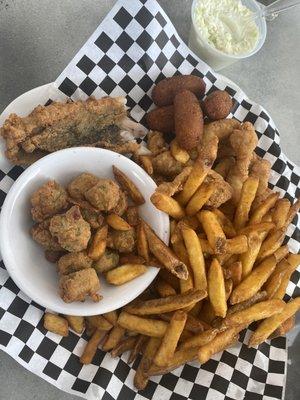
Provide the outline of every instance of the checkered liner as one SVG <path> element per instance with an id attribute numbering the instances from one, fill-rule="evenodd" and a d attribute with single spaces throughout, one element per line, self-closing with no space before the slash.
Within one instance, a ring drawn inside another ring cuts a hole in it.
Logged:
<path id="1" fill-rule="evenodd" d="M 126 356 L 113 359 L 99 349 L 91 365 L 83 366 L 78 361 L 86 342 L 85 335 L 79 336 L 71 332 L 68 337 L 62 338 L 45 330 L 42 324 L 43 308 L 24 295 L 8 275 L 2 262 L 0 270 L 0 346 L 25 367 L 63 390 L 90 399 L 173 399 L 280 399 L 284 397 L 285 377 L 287 359 L 286 338 L 280 338 L 264 343 L 256 349 L 246 347 L 249 330 L 241 335 L 239 344 L 215 356 L 208 362 L 200 367 L 197 363 L 190 363 L 162 377 L 153 377 L 145 390 L 137 393 L 132 384 L 137 362 L 130 366 L 126 363 Z M 270 186 L 291 200 L 300 195 L 300 170 L 282 154 L 279 144 L 279 134 L 272 119 L 262 107 L 248 99 L 244 93 L 233 84 L 229 84 L 195 56 L 181 40 L 167 16 L 155 0 L 120 0 L 55 82 L 58 89 L 50 95 L 53 100 L 62 92 L 73 99 L 84 99 L 92 95 L 99 97 L 106 95 L 116 96 L 124 95 L 135 119 L 143 122 L 143 117 L 152 105 L 150 95 L 153 84 L 166 76 L 177 74 L 195 74 L 204 78 L 209 92 L 217 88 L 227 90 L 237 103 L 233 115 L 241 121 L 249 121 L 254 124 L 259 138 L 257 153 L 272 162 L 272 172 Z M 22 173 L 22 168 L 8 166 L 2 158 L 0 165 L 0 199 L 1 205 L 11 184 Z M 299 221 L 297 216 L 288 230 L 286 240 L 294 252 L 298 252 L 300 247 Z M 286 300 L 299 295 L 299 272 L 295 271 L 287 289 Z"/>

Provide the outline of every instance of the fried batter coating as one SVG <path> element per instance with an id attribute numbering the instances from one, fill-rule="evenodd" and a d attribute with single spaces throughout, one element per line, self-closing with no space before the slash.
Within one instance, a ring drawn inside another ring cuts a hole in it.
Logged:
<path id="1" fill-rule="evenodd" d="M 58 251 L 62 251 L 63 249 L 61 245 L 58 242 L 57 238 L 53 237 L 49 231 L 50 219 L 49 219 L 34 225 L 31 230 L 31 234 L 33 239 L 42 246 L 45 250 Z"/>
<path id="2" fill-rule="evenodd" d="M 265 200 L 268 195 L 270 194 L 268 190 L 268 182 L 270 175 L 271 169 L 271 165 L 269 161 L 265 159 L 263 159 L 257 156 L 251 163 L 250 166 L 250 175 L 259 179 L 259 183 L 258 188 L 256 194 L 256 198 L 253 205 L 254 207 L 258 205 L 261 201 Z"/>
<path id="3" fill-rule="evenodd" d="M 63 214 L 57 215 L 51 218 L 50 223 L 49 229 L 51 233 L 58 241 L 61 246 L 65 249 L 71 252 L 80 251 L 86 249 L 91 235 L 91 231 L 90 226 L 82 217 L 80 210 L 78 206 L 72 206 L 67 212 Z"/>
<path id="4" fill-rule="evenodd" d="M 232 189 L 230 185 L 224 180 L 222 176 L 213 170 L 210 170 L 204 182 L 209 183 L 213 183 L 214 185 L 214 191 L 207 202 L 206 203 L 207 206 L 210 206 L 216 208 L 220 207 L 220 205 L 226 202 L 231 198 L 233 190 Z"/>
<path id="5" fill-rule="evenodd" d="M 76 200 L 85 200 L 84 194 L 97 183 L 99 179 L 94 175 L 90 173 L 82 173 L 70 182 L 67 187 L 67 190 L 71 197 Z"/>
<path id="6" fill-rule="evenodd" d="M 59 287 L 60 295 L 64 302 L 69 303 L 75 301 L 84 301 L 87 296 L 91 296 L 92 300 L 96 302 L 102 298 L 97 293 L 100 289 L 100 284 L 98 276 L 93 268 L 88 268 L 82 270 L 71 273 L 67 275 L 62 275 L 59 280 Z"/>
<path id="7" fill-rule="evenodd" d="M 111 251 L 113 250 L 106 249 L 105 252 L 101 258 L 93 263 L 93 267 L 96 271 L 97 273 L 101 273 L 106 272 L 114 268 L 118 265 L 119 261 L 119 254 L 115 251 Z"/>
<path id="8" fill-rule="evenodd" d="M 164 152 L 159 154 L 152 159 L 153 169 L 154 169 L 154 173 L 158 175 L 161 175 L 170 180 L 174 179 L 175 177 L 181 173 L 184 165 L 179 162 L 171 155 L 170 151 L 166 151 Z"/>
<path id="9" fill-rule="evenodd" d="M 120 188 L 119 195 L 120 195 L 119 198 L 118 202 L 114 208 L 111 211 L 116 214 L 120 216 L 122 216 L 126 211 L 128 207 L 128 199 L 126 193 L 122 190 Z"/>
<path id="10" fill-rule="evenodd" d="M 98 179 L 97 185 L 95 185 L 85 193 L 85 198 L 96 208 L 101 211 L 108 211 L 114 208 L 117 204 L 119 200 L 120 194 L 120 189 L 118 185 L 112 180 L 108 179 Z"/>
<path id="11" fill-rule="evenodd" d="M 32 206 L 31 211 L 32 217 L 35 222 L 40 222 L 54 215 L 63 211 L 67 208 L 68 204 L 67 192 L 62 186 L 55 181 L 51 180 L 46 183 L 33 193 L 30 200 Z"/>
<path id="12" fill-rule="evenodd" d="M 92 259 L 91 259 L 87 256 L 86 252 L 82 251 L 83 252 L 77 252 L 69 253 L 64 255 L 59 259 L 57 264 L 58 268 L 58 271 L 60 275 L 66 275 L 83 269 L 90 268 L 91 268 L 92 264 Z"/>
<path id="13" fill-rule="evenodd" d="M 97 144 L 101 140 L 109 143 L 125 142 L 120 135 L 120 129 L 118 126 L 126 116 L 125 99 L 106 97 L 98 100 L 91 98 L 86 101 L 81 101 L 64 103 L 54 102 L 47 106 L 37 106 L 26 118 L 19 117 L 15 114 L 11 114 L 4 124 L 0 132 L 6 141 L 7 147 L 6 155 L 13 162 L 20 164 L 22 163 L 24 154 L 42 150 L 46 152 L 51 152 L 72 146 Z"/>
<path id="14" fill-rule="evenodd" d="M 164 138 L 162 133 L 158 131 L 150 131 L 147 136 L 147 147 L 152 154 L 155 155 L 160 153 L 166 150 L 167 149 L 167 145 Z"/>
<path id="15" fill-rule="evenodd" d="M 121 253 L 130 253 L 134 251 L 136 243 L 136 239 L 135 230 L 131 229 L 127 231 L 118 231 L 114 230 L 111 232 L 113 243 L 114 248 L 118 250 Z"/>
<path id="16" fill-rule="evenodd" d="M 96 229 L 98 229 L 103 224 L 104 220 L 104 218 L 101 212 L 86 208 L 81 208 L 81 211 L 83 219 L 90 224 L 91 228 Z"/>
<path id="17" fill-rule="evenodd" d="M 252 154 L 258 143 L 258 139 L 253 125 L 249 122 L 245 122 L 242 126 L 242 129 L 238 129 L 234 130 L 230 137 L 230 141 L 231 145 L 235 151 L 236 161 L 230 170 L 227 177 L 227 182 L 231 185 L 233 189 L 233 193 L 232 198 L 235 205 L 239 200 L 242 187 L 243 184 L 247 178 L 249 173 L 249 166 L 252 158 Z"/>

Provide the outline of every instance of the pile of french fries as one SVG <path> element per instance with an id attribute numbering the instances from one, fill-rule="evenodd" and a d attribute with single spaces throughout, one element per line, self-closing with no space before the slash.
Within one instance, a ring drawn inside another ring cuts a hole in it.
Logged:
<path id="1" fill-rule="evenodd" d="M 156 207 L 170 215 L 170 248 L 165 245 L 146 222 L 140 220 L 138 236 L 138 255 L 161 269 L 157 278 L 141 296 L 120 310 L 91 317 L 61 316 L 45 313 L 45 328 L 64 336 L 68 334 L 68 327 L 81 334 L 85 329 L 90 338 L 80 359 L 83 364 L 91 363 L 98 347 L 110 352 L 114 358 L 129 350 L 128 364 L 133 362 L 140 353 L 141 358 L 134 377 L 134 385 L 140 390 L 145 388 L 150 377 L 167 373 L 190 361 L 198 360 L 201 365 L 206 362 L 215 354 L 229 347 L 237 341 L 239 333 L 255 321 L 256 327 L 249 340 L 249 346 L 256 346 L 268 339 L 283 335 L 294 326 L 295 314 L 300 309 L 300 297 L 286 303 L 283 299 L 291 276 L 300 263 L 300 255 L 290 253 L 287 245 L 283 245 L 286 229 L 300 208 L 299 200 L 292 204 L 277 193 L 268 192 L 262 201 L 260 188 L 266 185 L 266 176 L 247 173 L 247 177 L 232 173 L 232 189 L 235 193 L 236 201 L 227 201 L 218 208 L 207 204 L 215 192 L 214 181 L 207 183 L 206 178 L 214 167 L 220 175 L 225 171 L 226 161 L 215 163 L 220 146 L 219 139 L 229 134 L 236 126 L 237 120 L 221 120 L 205 125 L 202 145 L 196 151 L 188 152 L 180 147 L 175 138 L 170 146 L 164 142 L 161 134 L 153 132 L 147 144 L 153 155 L 140 156 L 139 161 L 159 184 L 151 200 Z M 171 155 L 185 165 L 181 173 L 171 181 L 165 182 L 163 178 L 153 175 L 152 157 L 158 152 L 170 149 Z M 246 164 L 241 156 L 236 154 L 240 165 Z"/>

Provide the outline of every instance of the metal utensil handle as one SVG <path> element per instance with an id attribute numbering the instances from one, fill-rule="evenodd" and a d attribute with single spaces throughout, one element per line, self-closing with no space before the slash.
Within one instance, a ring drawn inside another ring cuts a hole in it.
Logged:
<path id="1" fill-rule="evenodd" d="M 300 0 L 276 0 L 271 4 L 263 8 L 263 16 L 266 17 L 272 17 L 275 13 L 275 15 L 283 11 L 291 8 L 295 6 L 300 4 Z"/>

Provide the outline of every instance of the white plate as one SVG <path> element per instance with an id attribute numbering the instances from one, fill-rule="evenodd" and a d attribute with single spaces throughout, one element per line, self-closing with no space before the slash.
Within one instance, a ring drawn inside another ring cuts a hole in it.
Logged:
<path id="1" fill-rule="evenodd" d="M 90 299 L 84 302 L 64 303 L 58 295 L 58 278 L 55 265 L 50 263 L 46 260 L 42 249 L 31 237 L 29 231 L 32 224 L 30 213 L 30 196 L 40 185 L 50 179 L 54 179 L 63 185 L 82 172 L 90 172 L 100 177 L 113 178 L 112 165 L 115 165 L 128 175 L 144 195 L 146 203 L 139 207 L 141 216 L 149 223 L 159 236 L 167 243 L 169 239 L 169 220 L 167 215 L 157 210 L 152 204 L 149 199 L 156 186 L 154 182 L 143 169 L 129 159 L 121 155 L 110 151 L 97 148 L 78 147 L 64 150 L 53 153 L 41 159 L 25 170 L 10 189 L 2 208 L 0 223 L 0 237 L 1 251 L 5 265 L 12 278 L 22 291 L 39 304 L 55 312 L 72 315 L 91 315 L 100 314 L 120 308 L 138 296 L 153 280 L 158 272 L 158 268 L 150 267 L 146 273 L 132 281 L 117 287 L 109 285 L 101 278 L 101 293 L 104 297 L 99 303 L 93 303 Z"/>

